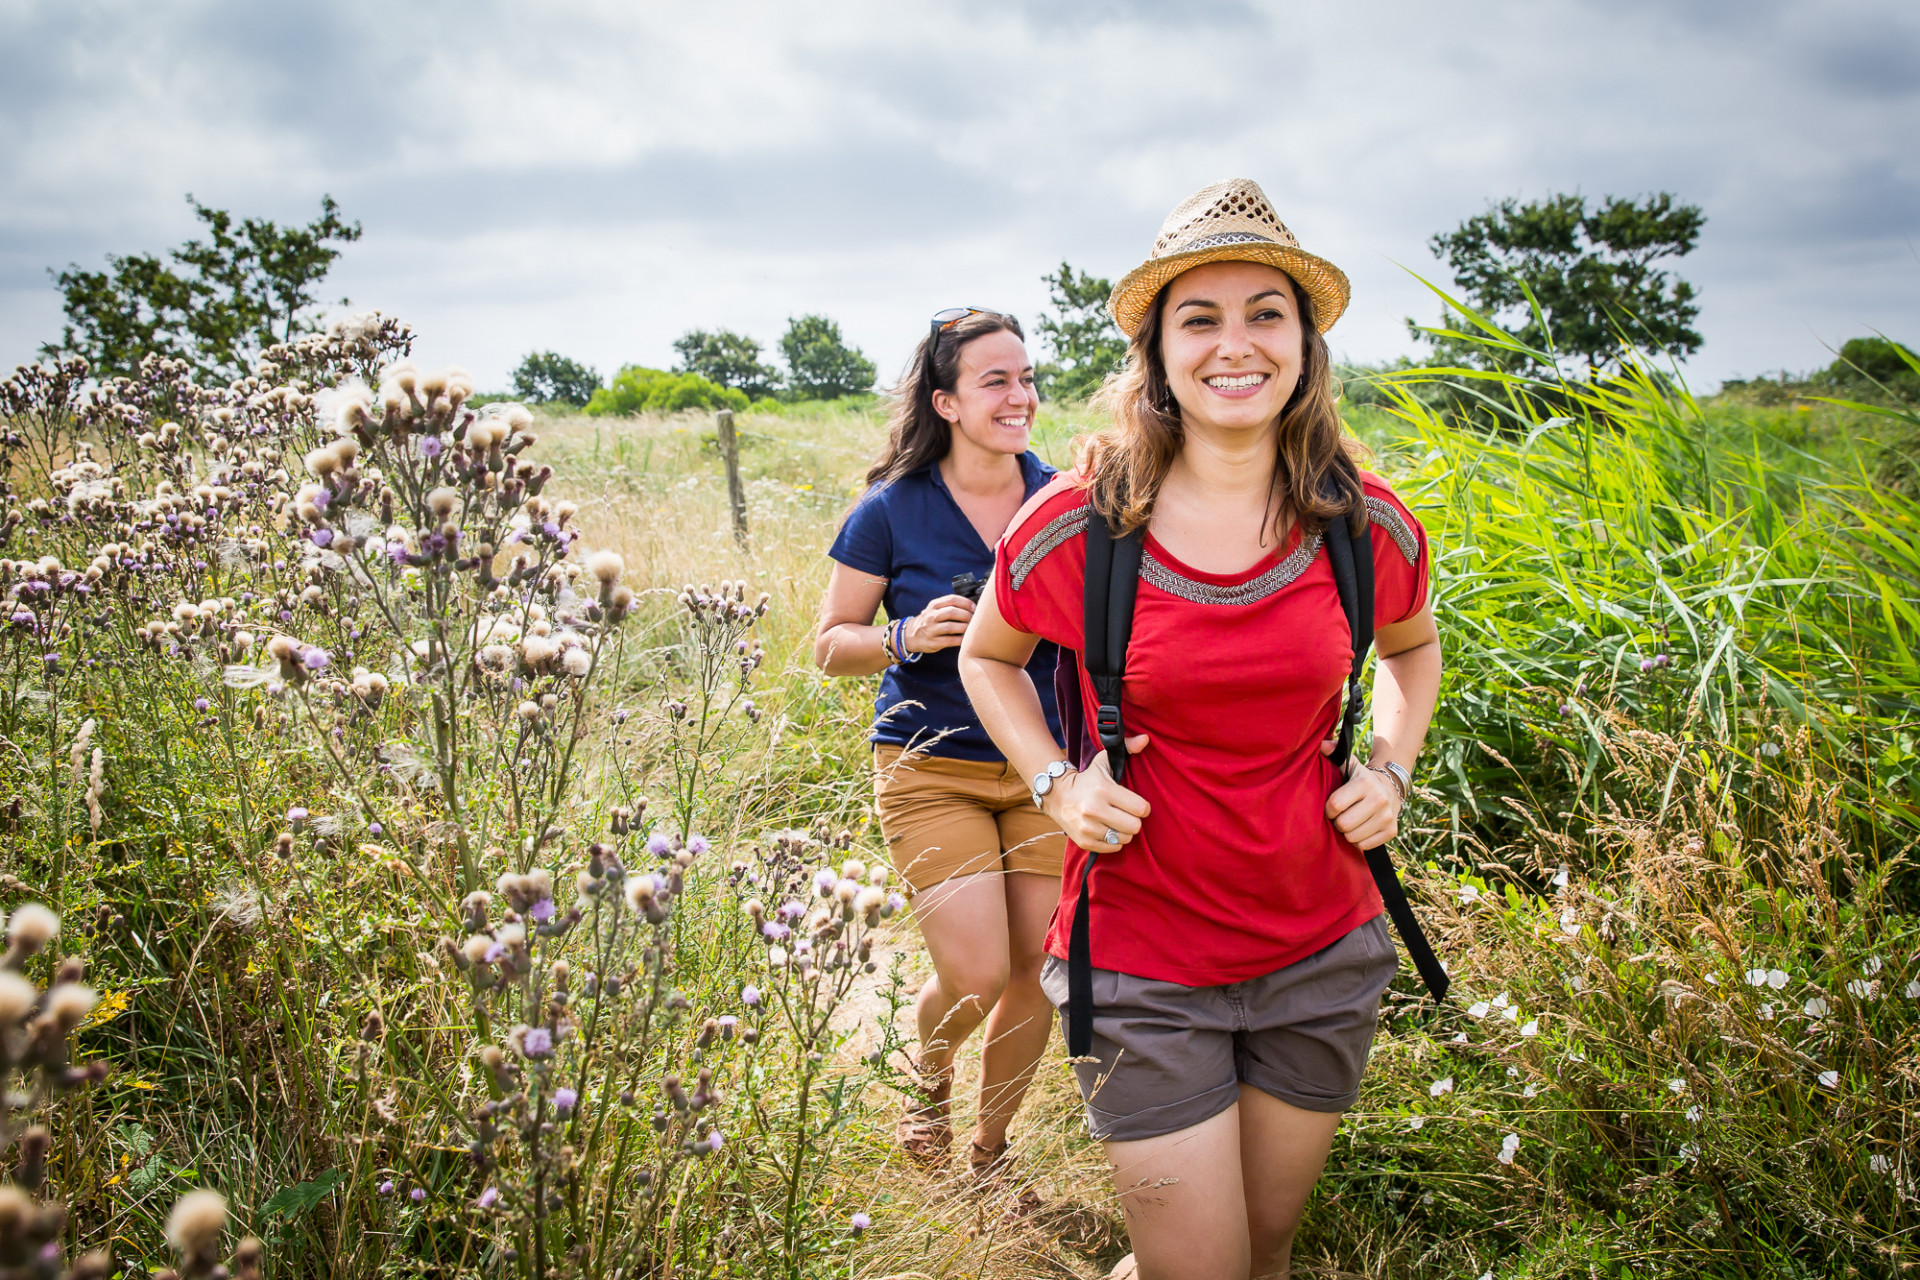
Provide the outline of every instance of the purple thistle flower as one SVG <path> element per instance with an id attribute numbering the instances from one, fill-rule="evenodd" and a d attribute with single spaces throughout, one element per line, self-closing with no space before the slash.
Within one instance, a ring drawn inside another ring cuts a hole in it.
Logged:
<path id="1" fill-rule="evenodd" d="M 317 528 L 310 531 L 309 537 L 313 544 L 324 549 L 330 544 L 334 535 L 330 529 L 322 528 Z"/>
<path id="2" fill-rule="evenodd" d="M 286 820 L 291 827 L 297 831 L 303 826 L 310 816 L 307 809 L 300 807 L 292 807 L 287 811 Z"/>
<path id="3" fill-rule="evenodd" d="M 378 1194 L 383 1196 L 392 1194 L 394 1190 L 394 1185 L 393 1181 L 389 1179 L 382 1182 L 377 1188 Z"/>
<path id="4" fill-rule="evenodd" d="M 483 954 L 483 960 L 488 963 L 496 963 L 507 955 L 507 949 L 505 945 L 496 941 L 490 944 Z"/>
<path id="5" fill-rule="evenodd" d="M 195 700 L 193 705 L 196 711 L 201 712 L 207 711 L 210 707 L 210 701 L 204 697 L 200 697 Z"/>
<path id="6" fill-rule="evenodd" d="M 308 669 L 314 671 L 323 670 L 331 664 L 332 658 L 325 650 L 316 646 L 306 649 L 301 656 L 302 663 Z"/>
<path id="7" fill-rule="evenodd" d="M 557 1090 L 553 1096 L 553 1103 L 556 1111 L 562 1114 L 570 1113 L 574 1108 L 578 1099 L 577 1091 L 571 1088 L 564 1087 Z"/>
<path id="8" fill-rule="evenodd" d="M 368 830 L 370 835 L 378 836 L 382 834 L 384 829 L 381 823 L 376 821 L 369 823 Z"/>
<path id="9" fill-rule="evenodd" d="M 762 928 L 763 936 L 772 941 L 781 941 L 790 936 L 791 930 L 788 925 L 774 921 L 767 921 Z"/>
<path id="10" fill-rule="evenodd" d="M 670 839 L 662 833 L 654 833 L 648 837 L 645 847 L 649 853 L 662 857 L 670 855 L 672 851 L 672 844 Z"/>
<path id="11" fill-rule="evenodd" d="M 399 541 L 392 541 L 387 546 L 387 555 L 396 566 L 405 567 L 407 559 L 407 549 L 404 543 Z"/>
<path id="12" fill-rule="evenodd" d="M 560 533 L 560 528 L 558 524 L 552 521 L 546 521 L 541 525 L 542 532 L 549 537 L 558 537 Z"/>
<path id="13" fill-rule="evenodd" d="M 522 1038 L 522 1050 L 527 1058 L 544 1058 L 551 1054 L 553 1046 L 552 1035 L 545 1027 L 535 1027 L 529 1029 Z"/>
<path id="14" fill-rule="evenodd" d="M 418 444 L 419 451 L 424 458 L 431 459 L 437 457 L 444 450 L 444 441 L 438 435 L 427 435 L 420 438 Z"/>
<path id="15" fill-rule="evenodd" d="M 492 1207 L 499 1200 L 499 1193 L 497 1188 L 489 1186 L 481 1193 L 476 1202 L 478 1208 L 485 1210 Z"/>
<path id="16" fill-rule="evenodd" d="M 855 1212 L 849 1220 L 850 1227 L 854 1235 L 858 1235 L 871 1227 L 871 1219 L 869 1215 L 863 1212 Z"/>
<path id="17" fill-rule="evenodd" d="M 555 914 L 555 904 L 551 898 L 543 898 L 532 905 L 528 912 L 529 916 L 538 923 L 543 923 L 553 918 Z"/>
<path id="18" fill-rule="evenodd" d="M 741 991 L 741 999 L 743 1004 L 749 1007 L 758 1006 L 761 1000 L 761 993 L 757 986 L 749 984 Z"/>
<path id="19" fill-rule="evenodd" d="M 331 501 L 333 496 L 330 490 L 320 487 L 311 500 L 315 506 L 323 511 L 327 508 Z M 175 518 L 170 515 L 170 519 Z"/>
<path id="20" fill-rule="evenodd" d="M 782 904 L 778 911 L 779 915 L 788 920 L 797 920 L 806 914 L 806 906 L 797 900 L 790 900 Z"/>
<path id="21" fill-rule="evenodd" d="M 1643 673 L 1650 672 L 1654 669 L 1655 665 L 1654 661 L 1650 658 L 1641 660 L 1640 669 Z"/>
<path id="22" fill-rule="evenodd" d="M 737 1016 L 729 1014 L 720 1016 L 716 1021 L 723 1034 L 730 1037 L 740 1022 Z"/>
<path id="23" fill-rule="evenodd" d="M 426 1193 L 423 1188 L 415 1187 L 409 1191 L 408 1195 L 410 1200 L 417 1204 L 424 1202 L 426 1198 Z"/>
<path id="24" fill-rule="evenodd" d="M 707 1149 L 713 1152 L 719 1152 L 724 1147 L 724 1139 L 722 1133 L 718 1130 L 714 1130 L 709 1136 L 707 1142 Z"/>
<path id="25" fill-rule="evenodd" d="M 891 910 L 896 913 L 905 907 L 905 900 L 903 896 L 896 892 L 888 894 L 887 903 Z"/>
<path id="26" fill-rule="evenodd" d="M 696 856 L 705 854 L 710 848 L 708 841 L 701 835 L 692 835 L 687 842 L 687 848 L 690 853 Z"/>
<path id="27" fill-rule="evenodd" d="M 823 868 L 815 874 L 814 883 L 817 891 L 823 896 L 831 894 L 838 882 L 839 877 L 836 872 L 829 868 Z"/>

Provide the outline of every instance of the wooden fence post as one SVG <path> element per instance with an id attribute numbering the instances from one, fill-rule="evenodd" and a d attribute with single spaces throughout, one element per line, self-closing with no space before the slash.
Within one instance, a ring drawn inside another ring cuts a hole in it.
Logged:
<path id="1" fill-rule="evenodd" d="M 726 471 L 733 528 L 736 541 L 744 550 L 747 543 L 747 529 L 745 495 L 739 468 L 738 446 L 733 409 L 721 409 L 717 415 L 717 436 Z"/>

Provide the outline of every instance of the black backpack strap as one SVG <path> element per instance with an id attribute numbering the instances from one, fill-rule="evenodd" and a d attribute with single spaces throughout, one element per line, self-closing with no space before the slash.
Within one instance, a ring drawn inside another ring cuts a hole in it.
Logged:
<path id="1" fill-rule="evenodd" d="M 1123 777 L 1127 763 L 1121 695 L 1143 546 L 1141 529 L 1116 540 L 1103 516 L 1090 505 L 1087 526 L 1082 659 L 1097 699 L 1095 727 L 1115 780 Z M 1090 876 L 1099 855 L 1087 849 L 1070 933 L 1068 965 L 1069 989 L 1067 1037 L 1069 1057 L 1082 1058 L 1091 1053 L 1092 1017 L 1090 926 Z"/>
<path id="2" fill-rule="evenodd" d="M 1353 539 L 1345 516 L 1330 520 L 1323 536 L 1352 639 L 1353 661 L 1333 761 L 1343 774 L 1353 751 L 1355 734 L 1363 712 L 1363 674 L 1366 657 L 1373 644 L 1375 587 L 1372 536 Z M 1388 846 L 1383 844 L 1364 851 L 1368 866 L 1390 917 L 1419 974 L 1436 1001 L 1445 999 L 1449 984 L 1448 977 L 1419 924 L 1396 873 Z"/>

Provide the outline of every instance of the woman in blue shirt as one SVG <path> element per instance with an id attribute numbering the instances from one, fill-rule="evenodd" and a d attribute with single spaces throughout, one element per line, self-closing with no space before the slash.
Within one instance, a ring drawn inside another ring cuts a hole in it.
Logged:
<path id="1" fill-rule="evenodd" d="M 923 1097 L 900 1118 L 900 1140 L 910 1155 L 935 1164 L 951 1144 L 949 1102 L 955 1050 L 984 1021 L 986 1026 L 977 1121 L 968 1153 L 972 1170 L 992 1170 L 1005 1157 L 1007 1129 L 1047 1042 L 1051 1008 L 1039 984 L 1043 942 L 1059 891 L 1064 836 L 1032 802 L 1032 788 L 996 750 L 971 708 L 957 672 L 957 652 L 1002 532 L 1055 471 L 1027 448 L 1038 398 L 1021 328 L 1011 315 L 958 307 L 936 315 L 897 390 L 887 444 L 831 549 L 834 564 L 814 648 L 815 660 L 830 676 L 883 673 L 873 732 L 877 808 L 892 863 L 913 892 L 914 913 L 936 972 L 916 998 Z M 1057 735 L 1057 714 L 1050 698 L 1056 647 L 1042 643 L 1028 665 Z M 874 625 L 883 604 L 889 622 Z"/>

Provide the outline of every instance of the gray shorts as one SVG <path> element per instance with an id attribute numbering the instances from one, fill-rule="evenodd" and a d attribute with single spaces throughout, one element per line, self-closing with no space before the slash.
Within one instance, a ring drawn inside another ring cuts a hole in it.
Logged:
<path id="1" fill-rule="evenodd" d="M 1074 1065 L 1093 1138 L 1127 1142 L 1161 1136 L 1199 1124 L 1233 1105 L 1243 1082 L 1299 1108 L 1333 1114 L 1353 1106 L 1375 1031 L 1381 995 L 1396 971 L 1398 960 L 1385 918 L 1377 916 L 1318 952 L 1273 973 L 1225 986 L 1191 987 L 1095 969 L 1092 984 L 1094 1005 L 1092 1061 Z M 1065 1022 L 1068 993 L 1067 963 L 1050 956 L 1043 967 L 1042 986 Z"/>

